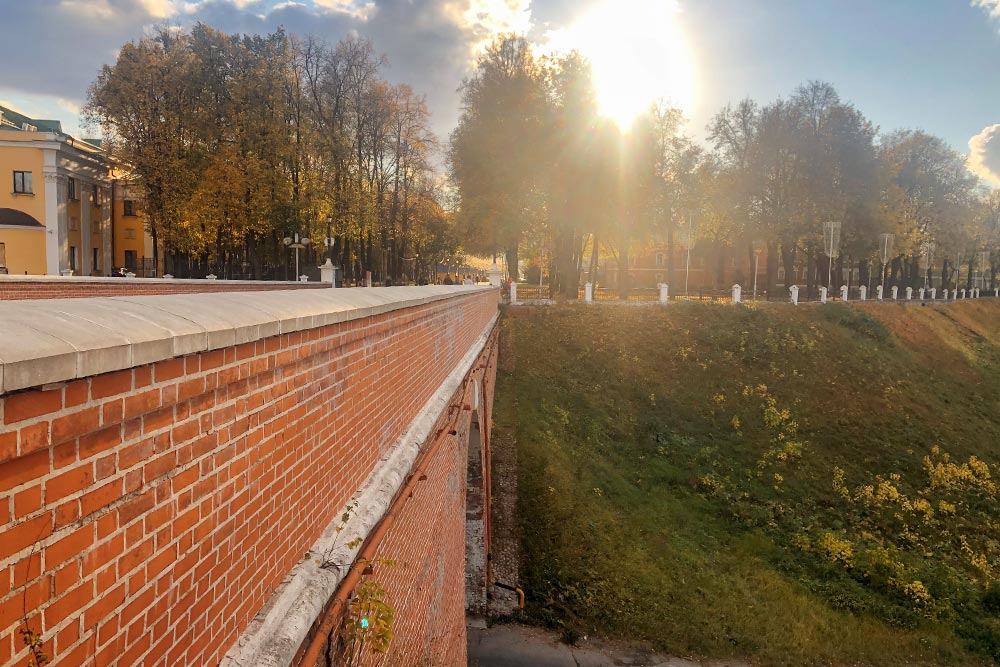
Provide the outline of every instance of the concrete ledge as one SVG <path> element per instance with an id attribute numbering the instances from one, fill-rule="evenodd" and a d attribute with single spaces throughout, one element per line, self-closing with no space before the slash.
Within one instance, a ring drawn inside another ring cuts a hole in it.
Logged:
<path id="1" fill-rule="evenodd" d="M 416 287 L 286 290 L 31 300 L 0 301 L 0 394 L 130 368 L 182 355 L 212 350 L 278 335 L 356 319 L 496 288 L 479 286 L 426 286 Z"/>
<path id="2" fill-rule="evenodd" d="M 310 285 L 315 288 L 319 288 L 323 285 L 317 282 L 305 283 L 294 281 L 226 280 L 189 279 L 138 278 L 95 276 L 69 276 L 10 274 L 0 274 L 0 286 L 4 283 L 30 283 L 83 284 L 90 283 L 120 285 L 132 284 L 137 285 L 210 285 L 284 286 L 301 285 Z"/>
<path id="3" fill-rule="evenodd" d="M 348 504 L 357 502 L 357 507 L 343 526 L 337 519 L 329 525 L 304 559 L 295 566 L 220 663 L 220 667 L 288 667 L 358 554 L 361 544 L 389 508 L 393 498 L 402 486 L 423 445 L 432 434 L 435 425 L 486 346 L 500 313 L 493 316 L 481 334 L 398 440 L 390 449 Z M 321 567 L 324 559 L 341 567 Z M 339 518 L 346 507 L 336 513 Z M 357 538 L 358 544 L 348 547 Z"/>

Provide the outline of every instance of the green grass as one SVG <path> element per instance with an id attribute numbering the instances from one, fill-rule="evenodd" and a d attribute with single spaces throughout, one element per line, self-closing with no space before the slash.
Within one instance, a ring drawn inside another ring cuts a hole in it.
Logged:
<path id="1" fill-rule="evenodd" d="M 519 522 L 524 560 L 522 576 L 531 620 L 573 634 L 591 633 L 647 641 L 672 654 L 714 658 L 740 657 L 761 665 L 938 665 L 995 664 L 1000 654 L 1000 583 L 990 588 L 1000 571 L 1000 323 L 1000 303 L 981 301 L 931 308 L 895 305 L 751 308 L 677 303 L 665 309 L 583 305 L 509 310 L 503 322 L 495 430 L 515 440 L 519 459 Z"/>

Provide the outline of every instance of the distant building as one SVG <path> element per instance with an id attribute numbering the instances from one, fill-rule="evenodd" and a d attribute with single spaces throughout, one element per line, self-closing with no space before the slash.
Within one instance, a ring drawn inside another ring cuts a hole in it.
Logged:
<path id="1" fill-rule="evenodd" d="M 0 105 L 0 179 L 9 179 L 10 189 L 0 186 L 0 273 L 66 275 L 111 275 L 114 268 L 127 266 L 130 261 L 141 268 L 141 258 L 152 255 L 136 198 L 131 205 L 132 216 L 126 215 L 129 187 L 116 178 L 98 140 L 81 140 L 64 133 L 60 121 L 34 119 Z"/>

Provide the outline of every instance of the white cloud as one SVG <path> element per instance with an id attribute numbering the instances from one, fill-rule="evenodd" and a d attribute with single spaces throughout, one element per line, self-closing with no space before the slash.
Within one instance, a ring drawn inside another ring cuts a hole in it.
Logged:
<path id="1" fill-rule="evenodd" d="M 973 173 L 995 186 L 1000 187 L 1000 124 L 995 124 L 985 128 L 978 134 L 969 139 L 968 143 L 970 150 L 968 166 Z"/>
<path id="2" fill-rule="evenodd" d="M 344 14 L 360 21 L 369 21 L 375 13 L 377 9 L 374 1 L 354 0 L 314 0 L 314 3 L 317 8 L 330 12 Z"/>
<path id="3" fill-rule="evenodd" d="M 974 7 L 978 7 L 986 11 L 992 18 L 1000 19 L 1000 0 L 971 0 L 971 5 Z"/>
<path id="4" fill-rule="evenodd" d="M 462 30 L 471 36 L 471 48 L 473 56 L 479 55 L 495 36 L 505 33 L 527 34 L 532 28 L 531 0 L 451 0 L 443 5 L 444 13 Z"/>

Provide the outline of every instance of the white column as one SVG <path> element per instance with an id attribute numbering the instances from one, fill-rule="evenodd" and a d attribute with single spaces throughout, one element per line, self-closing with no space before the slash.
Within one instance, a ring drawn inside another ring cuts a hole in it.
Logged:
<path id="1" fill-rule="evenodd" d="M 92 187 L 90 183 L 78 179 L 78 196 L 80 204 L 81 216 L 80 221 L 81 243 L 79 263 L 80 275 L 89 276 L 93 273 L 92 258 L 92 239 L 91 216 L 92 203 L 89 199 Z"/>
<path id="2" fill-rule="evenodd" d="M 828 292 L 827 287 L 823 286 L 820 286 L 820 300 L 822 304 L 826 304 L 828 300 L 827 296 Z"/>
<path id="3" fill-rule="evenodd" d="M 56 170 L 54 150 L 45 150 L 44 190 L 46 238 L 46 272 L 50 275 L 60 275 L 62 271 L 69 268 L 69 254 L 68 235 L 66 177 L 58 174 Z"/>
<path id="4" fill-rule="evenodd" d="M 848 301 L 848 294 L 849 290 L 847 285 L 842 285 L 840 292 L 841 292 L 841 298 L 844 302 Z"/>
<path id="5" fill-rule="evenodd" d="M 502 273 L 495 261 L 488 272 L 488 279 L 491 286 L 497 287 L 501 287 L 502 277 Z"/>
<path id="6" fill-rule="evenodd" d="M 517 304 L 517 285 L 515 282 L 511 282 L 510 289 L 510 304 Z"/>
<path id="7" fill-rule="evenodd" d="M 735 283 L 732 287 L 732 301 L 735 305 L 741 303 L 741 286 Z"/>
<path id="8" fill-rule="evenodd" d="M 898 300 L 898 286 L 894 285 L 891 288 L 891 297 L 893 301 Z"/>
<path id="9" fill-rule="evenodd" d="M 113 268 L 113 264 L 114 260 L 112 252 L 112 241 L 113 231 L 111 223 L 111 212 L 112 208 L 111 193 L 111 188 L 102 185 L 101 227 L 102 231 L 102 250 L 103 256 L 102 265 L 104 276 L 110 276 Z"/>
<path id="10" fill-rule="evenodd" d="M 797 305 L 799 297 L 799 287 L 796 285 L 792 285 L 790 288 L 790 295 L 792 305 Z"/>
<path id="11" fill-rule="evenodd" d="M 666 304 L 668 302 L 669 294 L 668 296 L 669 286 L 662 282 L 659 286 L 659 299 L 660 303 Z"/>
<path id="12" fill-rule="evenodd" d="M 932 301 L 936 299 L 936 288 L 931 287 L 929 291 L 929 297 Z"/>
<path id="13" fill-rule="evenodd" d="M 943 299 L 947 301 L 949 297 L 949 291 L 946 287 L 943 291 Z"/>
<path id="14" fill-rule="evenodd" d="M 867 286 L 862 284 L 859 288 L 859 298 L 861 301 L 865 301 L 867 297 Z"/>
<path id="15" fill-rule="evenodd" d="M 966 289 L 964 288 L 963 287 L 960 291 L 960 297 L 958 298 L 962 299 L 966 298 Z"/>
<path id="16" fill-rule="evenodd" d="M 589 303 L 593 301 L 593 284 L 590 282 L 586 282 L 584 286 L 584 298 L 585 302 Z"/>
<path id="17" fill-rule="evenodd" d="M 879 284 L 876 288 L 876 298 L 879 302 L 883 300 L 883 285 Z"/>
<path id="18" fill-rule="evenodd" d="M 923 301 L 925 297 L 925 288 L 921 287 L 918 291 L 918 297 L 920 301 Z M 908 295 L 908 301 L 912 296 L 912 287 L 907 287 Z"/>

